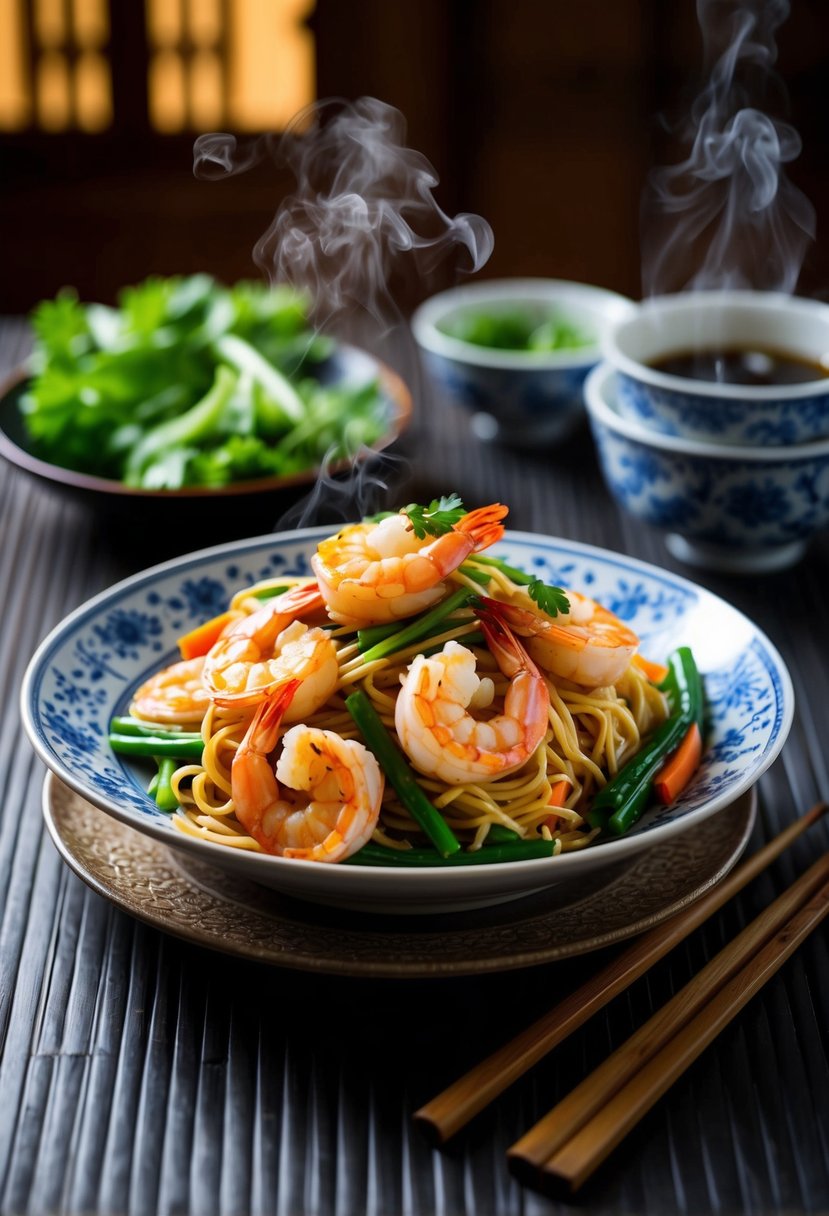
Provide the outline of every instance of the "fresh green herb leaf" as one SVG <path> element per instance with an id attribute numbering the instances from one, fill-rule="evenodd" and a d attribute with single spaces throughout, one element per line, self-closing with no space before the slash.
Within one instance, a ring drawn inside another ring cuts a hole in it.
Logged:
<path id="1" fill-rule="evenodd" d="M 519 351 L 542 352 L 577 349 L 591 344 L 596 340 L 563 316 L 542 306 L 525 305 L 510 309 L 468 310 L 440 323 L 438 327 L 441 331 L 461 341 L 485 348 Z"/>
<path id="2" fill-rule="evenodd" d="M 116 307 L 81 303 L 71 289 L 39 304 L 31 314 L 35 338 L 28 385 L 20 399 L 21 417 L 34 455 L 60 466 L 149 488 L 177 489 L 186 486 L 219 486 L 234 481 L 300 473 L 373 447 L 388 425 L 388 401 L 378 381 L 340 383 L 315 368 L 336 349 L 332 340 L 317 334 L 311 320 L 311 300 L 291 287 L 243 281 L 228 289 L 206 275 L 149 277 L 119 293 Z"/>
<path id="3" fill-rule="evenodd" d="M 466 513 L 463 503 L 457 494 L 453 493 L 438 500 L 433 499 L 427 507 L 416 504 L 410 504 L 402 510 L 410 520 L 416 537 L 423 540 L 427 535 L 436 537 L 449 533 Z"/>
<path id="4" fill-rule="evenodd" d="M 526 587 L 530 597 L 546 615 L 553 617 L 569 612 L 570 606 L 566 593 L 559 587 L 546 584 L 537 578 L 533 578 Z"/>

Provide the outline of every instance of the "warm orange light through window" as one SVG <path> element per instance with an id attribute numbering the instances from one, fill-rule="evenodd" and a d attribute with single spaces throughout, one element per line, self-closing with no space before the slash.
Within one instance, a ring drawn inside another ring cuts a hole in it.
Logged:
<path id="1" fill-rule="evenodd" d="M 39 58 L 36 83 L 37 93 L 37 110 L 40 127 L 48 131 L 58 131 L 66 129 L 69 124 L 71 115 L 71 96 L 68 64 L 65 56 L 55 51 L 49 51 Z"/>
<path id="2" fill-rule="evenodd" d="M 213 129 L 279 130 L 315 98 L 315 50 L 313 37 L 306 24 L 315 0 L 146 0 L 144 8 L 149 48 L 147 64 L 149 121 L 156 130 L 167 133 Z M 75 128 L 89 132 L 101 131 L 119 120 L 113 112 L 110 7 L 130 0 L 0 0 L 0 129 L 19 130 L 32 123 L 51 133 Z M 30 7 L 33 47 L 25 46 L 25 14 Z M 114 56 L 117 63 L 125 48 Z"/>
<path id="3" fill-rule="evenodd" d="M 109 16 L 107 0 L 74 0 L 72 24 L 76 40 L 84 48 L 100 48 L 106 43 L 109 36 Z"/>
<path id="4" fill-rule="evenodd" d="M 189 0 L 188 11 L 188 19 L 190 36 L 198 46 L 213 45 L 221 41 L 223 32 L 222 27 L 222 16 L 220 6 L 220 0 Z"/>
<path id="5" fill-rule="evenodd" d="M 217 54 L 211 51 L 198 51 L 193 57 L 191 65 L 191 124 L 200 129 L 213 128 L 221 123 L 223 116 L 222 99 L 223 87 L 221 62 Z"/>
<path id="6" fill-rule="evenodd" d="M 44 48 L 55 48 L 61 46 L 66 37 L 65 8 L 62 0 L 36 0 L 33 13 L 35 35 L 39 45 Z"/>
<path id="7" fill-rule="evenodd" d="M 148 0 L 146 8 L 148 33 L 152 44 L 165 47 L 178 45 L 182 37 L 183 30 L 182 21 L 182 0 Z"/>
<path id="8" fill-rule="evenodd" d="M 28 125 L 31 113 L 31 106 L 24 74 L 25 48 L 21 4 L 16 0 L 0 0 L 0 129 L 16 130 Z"/>
<path id="9" fill-rule="evenodd" d="M 229 110 L 232 127 L 251 130 L 280 128 L 287 124 L 297 111 L 311 102 L 315 94 L 314 36 L 303 24 L 313 8 L 313 0 L 237 0 L 232 9 L 230 37 L 230 67 Z"/>
<path id="10" fill-rule="evenodd" d="M 80 55 L 75 68 L 76 112 L 77 124 L 83 131 L 94 132 L 104 130 L 110 125 L 112 119 L 109 68 L 107 61 L 98 52 L 88 51 Z"/>
<path id="11" fill-rule="evenodd" d="M 184 128 L 187 116 L 186 93 L 183 58 L 174 50 L 166 48 L 152 57 L 149 72 L 149 101 L 151 122 L 157 130 L 167 133 L 178 131 Z"/>

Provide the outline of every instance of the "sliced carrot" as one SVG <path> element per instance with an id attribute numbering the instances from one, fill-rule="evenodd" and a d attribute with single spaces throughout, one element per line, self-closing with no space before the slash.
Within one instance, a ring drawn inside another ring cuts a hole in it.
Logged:
<path id="1" fill-rule="evenodd" d="M 548 805 L 552 807 L 562 807 L 565 803 L 571 789 L 570 781 L 564 780 L 552 783 L 550 796 L 548 800 Z M 555 830 L 558 824 L 558 815 L 552 814 L 543 822 L 551 831 Z"/>
<path id="2" fill-rule="evenodd" d="M 702 752 L 702 735 L 695 720 L 690 725 L 679 746 L 668 758 L 655 777 L 653 786 L 656 797 L 664 804 L 671 804 L 687 785 L 700 763 Z"/>
<path id="3" fill-rule="evenodd" d="M 657 684 L 661 684 L 668 675 L 669 669 L 667 666 L 648 659 L 637 652 L 631 660 L 632 664 L 638 667 L 646 676 L 651 683 Z"/>
<path id="4" fill-rule="evenodd" d="M 201 624 L 178 639 L 178 644 L 182 659 L 187 660 L 207 654 L 221 634 L 225 627 L 241 615 L 237 612 L 228 610 Z"/>
<path id="5" fill-rule="evenodd" d="M 548 805 L 560 807 L 564 805 L 568 796 L 571 788 L 569 781 L 564 780 L 552 783 L 550 796 L 548 800 Z"/>

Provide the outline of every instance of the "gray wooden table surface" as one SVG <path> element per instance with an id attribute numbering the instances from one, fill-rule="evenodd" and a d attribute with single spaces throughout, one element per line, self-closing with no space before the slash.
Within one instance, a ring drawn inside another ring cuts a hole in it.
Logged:
<path id="1" fill-rule="evenodd" d="M 74 505 L 5 464 L 0 470 L 0 1032 L 0 1213 L 11 1214 L 150 1214 L 325 1216 L 495 1216 L 558 1213 L 829 1213 L 829 962 L 826 932 L 815 933 L 658 1104 L 573 1202 L 556 1202 L 519 1187 L 506 1170 L 505 1149 L 796 876 L 829 841 L 825 825 L 815 829 L 654 970 L 512 1088 L 443 1153 L 430 1149 L 411 1123 L 411 1112 L 469 1065 L 540 1014 L 613 952 L 498 975 L 425 981 L 343 979 L 269 968 L 191 946 L 137 922 L 90 890 L 66 868 L 43 829 L 40 804 L 44 771 L 21 730 L 17 698 L 26 663 L 45 633 L 86 598 L 157 559 L 83 506 Z M 597 544 L 678 571 L 724 597 L 756 621 L 780 650 L 793 678 L 797 702 L 794 726 L 781 756 L 759 782 L 759 812 L 749 852 L 829 791 L 827 760 L 829 728 L 829 536 L 819 537 L 800 567 L 766 577 L 736 578 L 689 571 L 669 557 L 659 536 L 621 516 L 605 492 L 586 427 L 558 451 L 520 454 L 473 440 L 466 417 L 420 394 L 416 416 L 388 471 L 390 499 L 421 500 L 454 488 L 470 505 L 497 499 L 511 504 L 510 526 Z M 9 318 L 0 325 L 0 373 L 12 367 L 29 347 L 24 322 Z M 184 552 L 212 542 L 196 535 L 168 539 Z M 280 520 L 251 519 L 249 534 L 269 532 Z"/>

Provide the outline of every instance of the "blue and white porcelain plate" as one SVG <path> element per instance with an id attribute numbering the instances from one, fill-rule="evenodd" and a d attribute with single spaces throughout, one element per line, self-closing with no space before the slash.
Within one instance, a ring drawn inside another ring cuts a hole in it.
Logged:
<path id="1" fill-rule="evenodd" d="M 693 783 L 673 806 L 648 811 L 629 835 L 555 858 L 499 865 L 403 871 L 302 862 L 230 849 L 181 834 L 145 791 L 148 770 L 110 751 L 107 741 L 110 718 L 126 712 L 134 690 L 148 675 L 178 657 L 177 637 L 225 608 L 235 590 L 266 577 L 310 574 L 310 557 L 331 528 L 316 528 L 250 539 L 208 549 L 151 568 L 119 583 L 78 608 L 44 639 L 28 666 L 22 689 L 23 723 L 36 752 L 60 780 L 102 811 L 188 855 L 300 898 L 365 910 L 412 913 L 460 910 L 511 899 L 612 866 L 634 863 L 643 850 L 723 809 L 753 785 L 781 751 L 792 723 L 794 700 L 790 677 L 777 650 L 763 633 L 735 607 L 684 578 L 633 559 L 579 543 L 527 533 L 509 532 L 492 552 L 548 582 L 581 591 L 601 602 L 639 633 L 643 655 L 661 661 L 678 645 L 691 646 L 703 677 L 707 708 L 706 746 L 702 765 Z"/>

